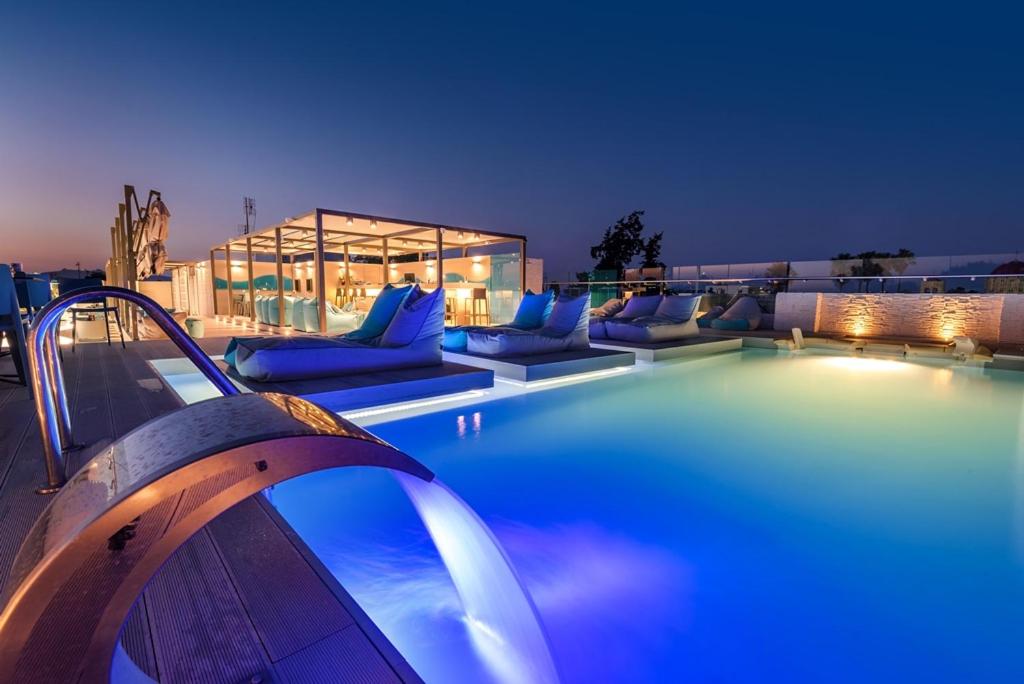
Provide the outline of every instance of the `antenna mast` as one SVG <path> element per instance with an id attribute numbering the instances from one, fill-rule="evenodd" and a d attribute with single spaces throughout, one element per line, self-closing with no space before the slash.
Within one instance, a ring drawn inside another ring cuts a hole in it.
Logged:
<path id="1" fill-rule="evenodd" d="M 255 207 L 254 198 L 245 196 L 247 197 L 243 197 L 243 212 L 245 221 L 244 226 L 240 226 L 243 235 L 248 235 L 255 224 L 254 220 L 255 212 Z"/>

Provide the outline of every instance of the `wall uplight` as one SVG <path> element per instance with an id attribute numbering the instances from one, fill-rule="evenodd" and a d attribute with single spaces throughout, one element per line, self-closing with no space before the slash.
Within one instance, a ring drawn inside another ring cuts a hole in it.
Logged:
<path id="1" fill-rule="evenodd" d="M 350 227 L 352 226 L 354 222 L 352 218 L 353 217 L 347 217 L 346 221 L 346 225 Z"/>
<path id="2" fill-rule="evenodd" d="M 377 222 L 378 221 L 374 220 L 370 222 L 370 227 L 372 230 L 376 230 L 377 228 Z"/>

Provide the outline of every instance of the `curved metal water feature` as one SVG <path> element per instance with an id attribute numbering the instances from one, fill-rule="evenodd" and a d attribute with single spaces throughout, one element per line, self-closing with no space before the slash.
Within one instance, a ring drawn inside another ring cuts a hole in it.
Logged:
<path id="1" fill-rule="evenodd" d="M 14 562 L 0 612 L 0 682 L 108 682 L 120 630 L 139 594 L 165 561 L 197 531 L 233 505 L 278 482 L 321 469 L 354 466 L 374 466 L 402 472 L 424 482 L 434 479 L 431 471 L 403 453 L 325 409 L 298 397 L 267 393 L 223 397 L 188 406 L 156 418 L 116 441 L 77 472 L 50 502 L 26 538 Z"/>

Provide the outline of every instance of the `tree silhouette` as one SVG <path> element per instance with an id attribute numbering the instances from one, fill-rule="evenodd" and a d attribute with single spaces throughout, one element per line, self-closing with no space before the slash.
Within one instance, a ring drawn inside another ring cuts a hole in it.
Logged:
<path id="1" fill-rule="evenodd" d="M 661 248 L 661 244 L 663 236 L 663 231 L 659 231 L 645 241 L 642 248 L 643 258 L 641 265 L 642 268 L 664 268 L 665 264 L 660 260 Z"/>
<path id="2" fill-rule="evenodd" d="M 641 235 L 644 228 L 642 217 L 645 211 L 639 210 L 619 219 L 614 225 L 606 229 L 601 243 L 591 247 L 591 257 L 597 260 L 596 270 L 614 270 L 620 280 L 623 276 L 625 268 L 629 265 L 633 258 L 643 251 L 644 244 Z"/>

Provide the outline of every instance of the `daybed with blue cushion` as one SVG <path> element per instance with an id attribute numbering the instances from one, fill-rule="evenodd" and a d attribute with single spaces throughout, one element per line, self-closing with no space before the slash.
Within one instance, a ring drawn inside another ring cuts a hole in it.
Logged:
<path id="1" fill-rule="evenodd" d="M 536 330 L 523 330 L 511 327 L 489 328 L 467 332 L 467 351 L 472 354 L 496 357 L 533 355 L 589 348 L 589 320 L 590 292 L 576 297 L 562 296 L 555 302 L 544 326 Z"/>
<path id="2" fill-rule="evenodd" d="M 592 313 L 589 322 L 589 334 L 591 338 L 602 339 L 607 337 L 607 331 L 606 326 L 609 321 L 626 321 L 654 315 L 662 299 L 662 295 L 634 295 L 625 302 L 624 306 L 617 300 L 610 300 L 618 303 L 609 305 L 607 301 L 604 306 Z"/>
<path id="3" fill-rule="evenodd" d="M 699 329 L 695 315 L 701 299 L 701 295 L 663 295 L 653 314 L 631 318 L 612 318 L 605 321 L 605 334 L 609 339 L 640 343 L 655 343 L 671 341 L 699 335 Z"/>
<path id="4" fill-rule="evenodd" d="M 552 289 L 537 295 L 528 289 L 520 302 L 512 322 L 499 326 L 469 326 L 447 327 L 444 332 L 443 349 L 450 352 L 467 352 L 468 336 L 470 332 L 486 331 L 492 329 L 516 329 L 526 331 L 537 331 L 544 327 L 551 313 L 556 295 Z"/>
<path id="5" fill-rule="evenodd" d="M 225 353 L 225 361 L 243 378 L 262 382 L 302 380 L 438 365 L 442 364 L 441 347 L 444 319 L 444 290 L 440 287 L 428 294 L 414 286 L 396 288 L 389 285 L 378 296 L 359 329 L 341 336 L 260 337 L 234 338 Z"/>
<path id="6" fill-rule="evenodd" d="M 745 296 L 739 298 L 723 313 L 717 318 L 711 321 L 711 328 L 717 330 L 748 331 L 758 329 L 761 323 L 763 314 L 758 303 L 753 297 Z"/>

